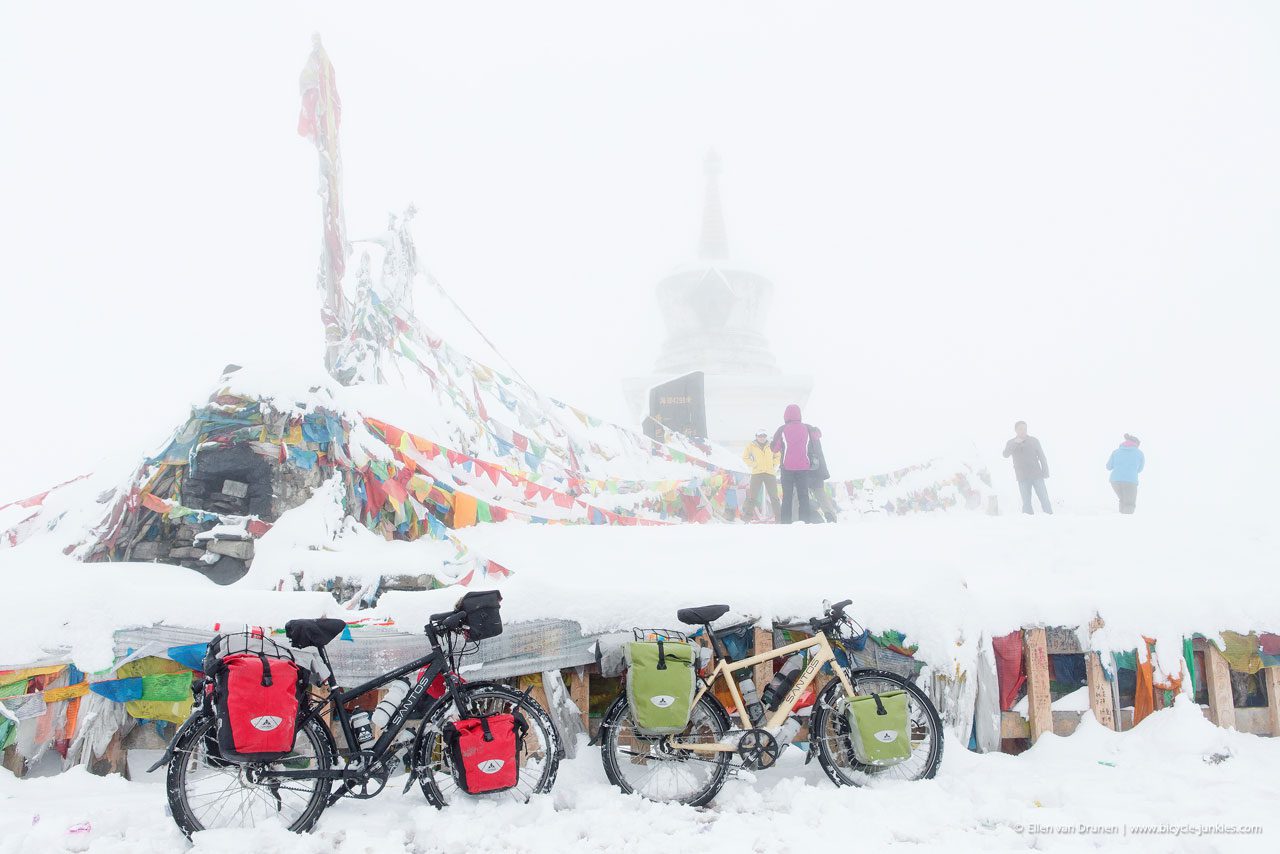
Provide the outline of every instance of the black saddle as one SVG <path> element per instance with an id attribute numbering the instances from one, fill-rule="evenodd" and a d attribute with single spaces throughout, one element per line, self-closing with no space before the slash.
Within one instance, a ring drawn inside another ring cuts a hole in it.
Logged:
<path id="1" fill-rule="evenodd" d="M 708 605 L 699 607 L 680 609 L 677 613 L 677 619 L 682 623 L 695 625 L 711 623 L 728 612 L 731 608 L 727 605 Z"/>
<path id="2" fill-rule="evenodd" d="M 285 626 L 285 633 L 291 644 L 296 648 L 314 647 L 318 650 L 326 645 L 340 635 L 346 627 L 346 623 L 342 619 L 328 618 L 318 619 L 297 619 L 288 621 Z"/>

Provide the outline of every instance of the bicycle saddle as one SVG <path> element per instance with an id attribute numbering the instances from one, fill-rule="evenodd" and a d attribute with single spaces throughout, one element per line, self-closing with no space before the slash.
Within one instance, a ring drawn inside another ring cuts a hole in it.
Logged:
<path id="1" fill-rule="evenodd" d="M 727 605 L 708 605 L 699 607 L 680 609 L 677 613 L 677 619 L 681 622 L 687 624 L 708 624 L 727 613 L 731 607 Z"/>
<path id="2" fill-rule="evenodd" d="M 319 619 L 297 619 L 288 621 L 285 626 L 285 632 L 291 644 L 296 648 L 314 647 L 319 650 L 340 635 L 347 626 L 343 620 L 331 618 L 321 618 Z"/>

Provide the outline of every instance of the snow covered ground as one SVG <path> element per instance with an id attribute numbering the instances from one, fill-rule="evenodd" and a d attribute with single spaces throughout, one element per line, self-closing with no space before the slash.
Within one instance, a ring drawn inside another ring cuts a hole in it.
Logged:
<path id="1" fill-rule="evenodd" d="M 988 517 L 969 513 L 860 517 L 825 526 L 701 525 L 648 528 L 490 524 L 459 532 L 468 545 L 515 571 L 502 585 L 506 621 L 551 616 L 580 620 L 587 631 L 673 623 L 676 607 L 724 601 L 740 614 L 805 617 L 817 614 L 822 599 L 853 598 L 852 613 L 875 630 L 898 628 L 920 646 L 919 657 L 940 670 L 972 665 L 983 639 L 1027 624 L 1082 625 L 1099 612 L 1108 623 L 1096 646 L 1132 649 L 1141 633 L 1172 641 L 1192 632 L 1280 628 L 1280 602 L 1264 593 L 1280 558 L 1276 527 L 1263 516 L 1169 510 L 1130 517 L 1089 513 Z M 199 852 L 656 851 L 800 851 L 850 843 L 866 849 L 896 845 L 934 851 L 1081 850 L 1117 846 L 1143 851 L 1277 851 L 1280 741 L 1217 729 L 1184 699 L 1127 733 L 1106 732 L 1088 717 L 1068 739 L 1048 736 L 1024 756 L 974 755 L 953 740 L 936 781 L 839 791 L 791 750 L 778 769 L 729 784 L 710 809 L 698 810 L 625 799 L 607 784 L 594 748 L 565 763 L 554 792 L 527 806 L 468 804 L 438 814 L 415 793 L 402 797 L 395 785 L 373 802 L 341 802 L 306 838 L 269 830 L 201 834 L 192 849 Z M 190 626 L 240 622 L 278 626 L 293 616 L 368 615 L 344 610 L 327 594 L 275 592 L 252 583 L 220 588 L 182 569 L 145 564 L 77 564 L 50 548 L 14 549 L 0 556 L 0 569 L 25 573 L 33 606 L 11 613 L 0 627 L 0 650 L 22 662 L 66 644 L 85 670 L 109 663 L 111 629 L 162 620 Z M 186 844 L 166 814 L 160 777 L 96 779 L 77 768 L 59 777 L 18 781 L 0 770 L 0 853 L 65 851 L 174 852 Z M 440 560 L 438 543 L 385 542 L 369 536 L 333 553 L 282 549 L 279 559 L 403 567 Z M 409 627 L 453 602 L 457 587 L 420 593 L 388 592 L 373 612 Z M 1227 834 L 1228 826 L 1261 826 L 1261 834 Z M 1138 835 L 1140 825 L 1164 830 L 1157 836 Z"/>
<path id="2" fill-rule="evenodd" d="M 936 780 L 859 789 L 837 789 L 793 747 L 777 768 L 729 783 L 709 809 L 654 804 L 620 794 L 606 782 L 596 749 L 582 749 L 577 759 L 564 762 L 554 791 L 526 805 L 473 802 L 438 811 L 426 805 L 417 789 L 402 797 L 395 783 L 371 801 L 345 801 L 325 813 L 313 834 L 299 837 L 277 829 L 198 833 L 190 850 L 204 854 L 381 854 L 385 852 L 513 852 L 620 851 L 786 852 L 899 848 L 945 852 L 1123 850 L 1150 852 L 1275 851 L 1280 828 L 1274 807 L 1280 796 L 1274 769 L 1280 764 L 1280 741 L 1218 729 L 1207 722 L 1196 707 L 1182 700 L 1128 733 L 1109 732 L 1088 718 L 1070 738 L 1048 736 L 1022 757 L 972 754 L 951 742 Z M 0 853 L 66 851 L 151 853 L 183 851 L 187 844 L 166 814 L 161 772 L 129 783 L 119 777 L 97 778 L 77 769 L 59 777 L 18 781 L 0 771 Z"/>

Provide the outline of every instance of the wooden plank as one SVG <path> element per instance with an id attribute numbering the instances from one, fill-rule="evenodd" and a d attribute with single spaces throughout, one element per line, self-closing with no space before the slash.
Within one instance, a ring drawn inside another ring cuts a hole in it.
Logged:
<path id="1" fill-rule="evenodd" d="M 1030 739 L 1030 730 L 1029 723 L 1026 718 L 1016 711 L 1003 711 L 1001 715 L 1001 723 L 1000 736 L 1002 741 L 1008 739 Z M 1053 731 L 1056 735 L 1065 736 L 1072 734 L 1077 728 L 1084 712 L 1064 711 L 1052 712 L 1053 724 Z M 1131 712 L 1127 710 L 1122 713 L 1131 726 Z"/>
<path id="2" fill-rule="evenodd" d="M 124 747 L 121 733 L 118 729 L 110 740 L 104 752 L 100 755 L 92 757 L 87 766 L 90 773 L 101 776 L 116 773 L 121 774 L 125 779 L 129 779 L 127 764 L 127 752 Z"/>
<path id="3" fill-rule="evenodd" d="M 1054 734 L 1060 736 L 1068 736 L 1074 733 L 1084 716 L 1085 712 L 1065 711 L 1054 711 L 1052 714 Z"/>
<path id="4" fill-rule="evenodd" d="M 590 724 L 589 715 L 590 699 L 589 676 L 583 667 L 567 670 L 568 677 L 567 682 L 571 699 L 580 712 L 584 731 L 590 734 Z"/>
<path id="5" fill-rule="evenodd" d="M 1001 715 L 1001 726 L 1000 731 L 1001 739 L 1024 739 L 1029 737 L 1029 728 L 1026 718 L 1014 711 L 1004 711 Z"/>
<path id="6" fill-rule="evenodd" d="M 1112 730 L 1116 729 L 1115 707 L 1112 687 L 1101 664 L 1098 653 L 1091 651 L 1086 654 L 1086 679 L 1092 712 L 1097 721 L 1105 727 Z"/>
<path id="7" fill-rule="evenodd" d="M 518 689 L 522 691 L 527 688 L 531 688 L 530 695 L 545 711 L 551 708 L 547 698 L 540 673 L 518 676 L 517 685 Z"/>
<path id="8" fill-rule="evenodd" d="M 764 690 L 774 675 L 773 661 L 766 661 L 752 667 L 752 679 L 759 694 L 763 695 Z M 757 655 L 774 649 L 772 629 L 766 629 L 757 627 L 753 629 L 754 639 L 752 656 Z"/>
<path id="9" fill-rule="evenodd" d="M 1270 666 L 1263 669 L 1265 686 L 1268 699 L 1268 734 L 1275 736 L 1280 736 L 1280 667 Z"/>
<path id="10" fill-rule="evenodd" d="M 1079 654 L 1083 652 L 1080 643 L 1078 633 L 1074 627 L 1046 627 L 1046 644 L 1048 654 Z"/>
<path id="11" fill-rule="evenodd" d="M 1207 643 L 1205 647 L 1205 678 L 1212 721 L 1221 728 L 1236 729 L 1235 710 L 1233 703 L 1229 666 L 1225 658 L 1213 643 Z"/>
<path id="12" fill-rule="evenodd" d="M 1033 743 L 1043 734 L 1052 730 L 1052 718 L 1049 667 L 1045 628 L 1037 627 L 1024 630 L 1024 652 L 1027 675 L 1028 718 L 1030 737 Z"/>
<path id="13" fill-rule="evenodd" d="M 22 778 L 26 772 L 26 763 L 22 756 L 17 753 L 16 745 L 11 745 L 3 751 L 3 759 L 0 763 L 6 769 L 13 773 L 15 777 Z"/>
<path id="14" fill-rule="evenodd" d="M 1017 712 L 1009 711 L 1002 713 L 1001 724 L 1001 739 L 1026 739 L 1030 737 L 1030 729 L 1028 720 Z M 1084 713 L 1072 711 L 1056 711 L 1052 713 L 1054 735 L 1069 736 L 1076 730 Z"/>

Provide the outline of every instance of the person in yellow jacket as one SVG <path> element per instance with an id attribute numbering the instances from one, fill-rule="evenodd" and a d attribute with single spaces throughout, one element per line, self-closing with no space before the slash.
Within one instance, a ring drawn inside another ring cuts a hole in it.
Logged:
<path id="1" fill-rule="evenodd" d="M 753 442 L 749 443 L 743 453 L 743 460 L 747 464 L 751 477 L 743 513 L 743 521 L 752 521 L 754 511 L 759 500 L 759 494 L 762 488 L 768 500 L 772 514 L 772 521 L 777 521 L 779 510 L 778 485 L 776 473 L 781 461 L 781 454 L 773 450 L 769 441 L 769 433 L 765 430 L 759 430 Z"/>

